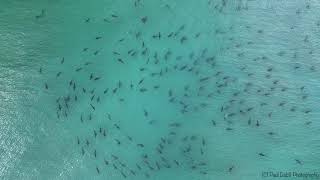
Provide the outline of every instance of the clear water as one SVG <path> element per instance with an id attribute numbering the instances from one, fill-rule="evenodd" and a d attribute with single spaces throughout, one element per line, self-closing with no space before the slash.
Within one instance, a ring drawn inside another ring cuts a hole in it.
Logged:
<path id="1" fill-rule="evenodd" d="M 288 177 L 284 179 L 320 179 L 320 145 L 319 101 L 320 89 L 319 60 L 320 2 L 314 0 L 224 1 L 207 0 L 189 1 L 178 0 L 130 1 L 98 1 L 0 0 L 0 169 L 0 179 L 99 179 L 206 180 L 242 180 L 277 179 L 277 177 L 263 177 L 263 172 L 317 173 L 318 177 Z M 147 17 L 144 24 L 142 18 Z"/>

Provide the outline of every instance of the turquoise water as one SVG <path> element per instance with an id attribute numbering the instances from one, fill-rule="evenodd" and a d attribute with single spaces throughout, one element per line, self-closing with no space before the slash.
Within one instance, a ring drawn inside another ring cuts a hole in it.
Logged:
<path id="1" fill-rule="evenodd" d="M 239 1 L 221 0 L 176 1 L 160 0 L 113 1 L 109 0 L 93 1 L 78 0 L 38 1 L 0 0 L 0 179 L 31 179 L 76 179 L 185 180 L 245 180 L 278 179 L 277 174 L 292 173 L 283 179 L 320 179 L 320 143 L 319 103 L 320 87 L 319 62 L 320 2 L 299 0 Z M 296 177 L 293 173 L 304 173 L 304 177 Z"/>

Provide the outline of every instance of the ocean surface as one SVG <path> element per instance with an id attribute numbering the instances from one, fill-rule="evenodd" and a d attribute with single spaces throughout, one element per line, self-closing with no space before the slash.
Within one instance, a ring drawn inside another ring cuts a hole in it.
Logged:
<path id="1" fill-rule="evenodd" d="M 98 179 L 119 180 L 201 180 L 320 179 L 320 56 L 319 52 L 320 32 L 320 0 L 190 0 L 40 0 L 0 0 L 0 180 L 92 180 Z"/>

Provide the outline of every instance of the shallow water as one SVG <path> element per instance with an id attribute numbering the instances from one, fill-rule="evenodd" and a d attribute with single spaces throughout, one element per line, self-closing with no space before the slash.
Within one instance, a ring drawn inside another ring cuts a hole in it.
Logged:
<path id="1" fill-rule="evenodd" d="M 34 0 L 25 2 L 16 0 L 0 0 L 0 7 L 0 139 L 0 179 L 103 179 L 202 180 L 209 179 L 240 180 L 277 179 L 277 173 L 291 173 L 284 179 L 320 179 L 320 140 L 319 121 L 320 69 L 319 60 L 320 2 L 311 0 L 272 1 L 217 1 L 213 0 L 185 1 L 181 0 L 127 1 L 87 1 L 83 0 L 45 1 Z M 303 173 L 304 177 L 295 177 L 293 173 Z"/>

